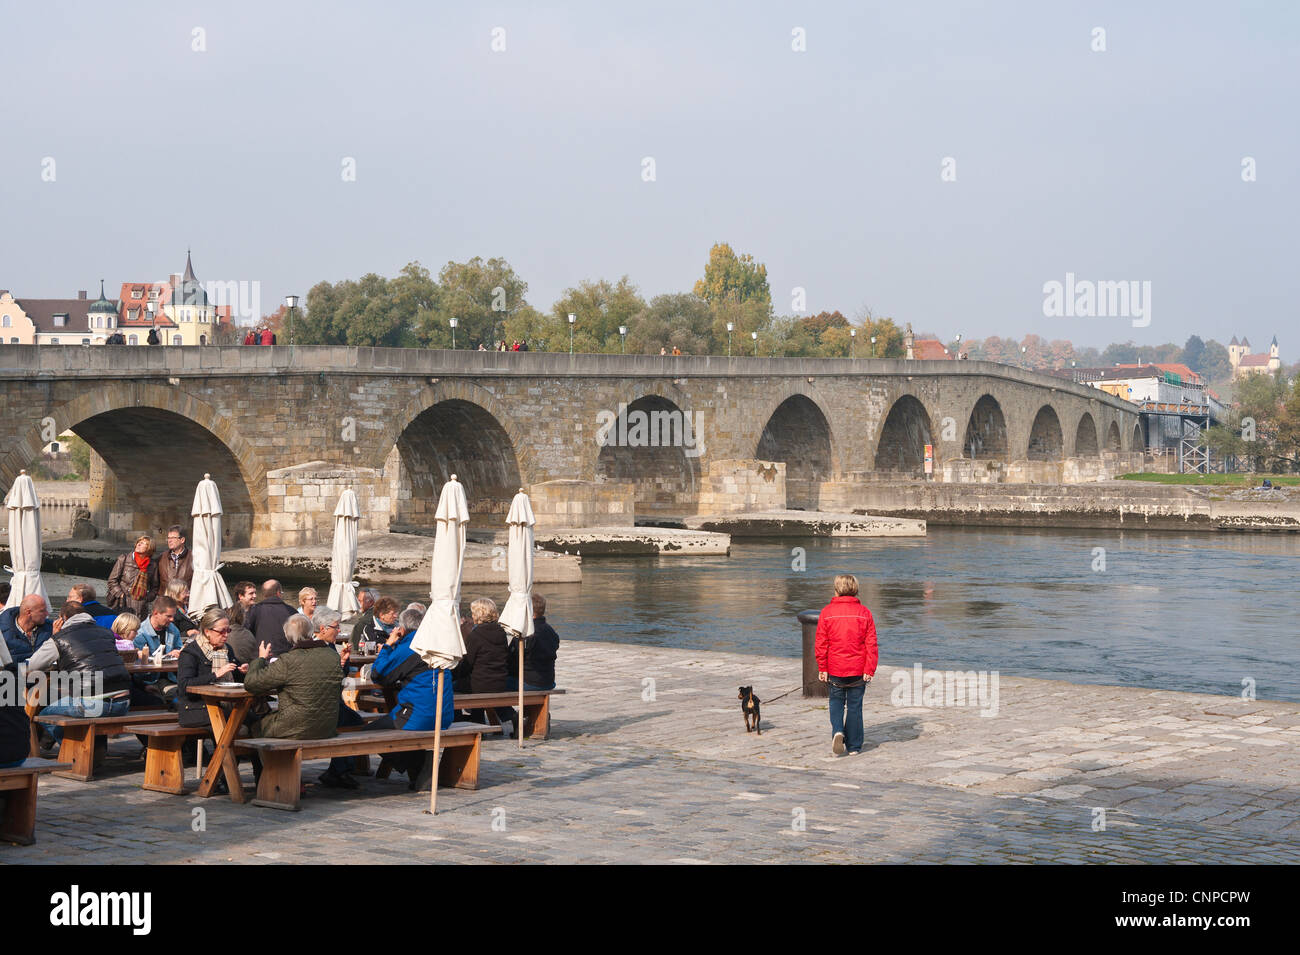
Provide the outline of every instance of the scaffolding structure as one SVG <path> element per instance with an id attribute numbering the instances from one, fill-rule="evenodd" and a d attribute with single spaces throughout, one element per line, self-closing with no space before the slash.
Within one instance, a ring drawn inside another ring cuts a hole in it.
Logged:
<path id="1" fill-rule="evenodd" d="M 1211 474 L 1212 463 L 1209 448 L 1202 444 L 1202 433 L 1211 424 L 1211 409 L 1209 404 L 1147 401 L 1140 403 L 1143 418 L 1147 419 L 1147 430 L 1150 434 L 1150 423 L 1153 418 L 1177 418 L 1180 424 L 1177 449 L 1178 459 L 1178 474 Z"/>

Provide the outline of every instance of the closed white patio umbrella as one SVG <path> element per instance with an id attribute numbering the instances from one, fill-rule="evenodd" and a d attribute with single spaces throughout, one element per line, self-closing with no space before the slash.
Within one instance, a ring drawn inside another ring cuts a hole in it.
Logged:
<path id="1" fill-rule="evenodd" d="M 437 673 L 436 686 L 435 742 L 433 759 L 430 812 L 436 813 L 445 670 L 456 667 L 466 652 L 460 628 L 460 593 L 469 511 L 463 488 L 454 473 L 443 486 L 435 515 L 436 533 L 432 560 L 430 605 L 410 646 Z"/>
<path id="2" fill-rule="evenodd" d="M 519 748 L 523 747 L 524 650 L 526 640 L 534 635 L 532 599 L 534 534 L 535 521 L 529 498 L 522 488 L 514 497 L 507 517 L 508 531 L 508 571 L 510 595 L 498 621 L 506 631 L 518 639 L 518 682 L 519 700 L 517 733 L 519 740 Z"/>
<path id="3" fill-rule="evenodd" d="M 198 485 L 192 506 L 193 526 L 192 546 L 193 552 L 193 576 L 190 589 L 189 607 L 201 610 L 215 606 L 222 609 L 232 606 L 233 602 L 226 584 L 219 573 L 222 541 L 222 510 L 218 488 L 207 473 Z"/>
<path id="4" fill-rule="evenodd" d="M 10 595 L 4 609 L 18 606 L 27 595 L 40 595 L 51 607 L 40 572 L 41 562 L 40 503 L 32 478 L 23 469 L 5 500 L 9 521 L 9 541 L 12 566 L 6 566 L 5 571 L 12 574 Z"/>
<path id="5" fill-rule="evenodd" d="M 356 563 L 359 520 L 359 508 L 354 491 L 349 488 L 344 490 L 334 511 L 335 521 L 331 563 L 331 587 L 326 605 L 346 616 L 360 611 L 360 606 L 355 592 L 357 583 L 352 579 Z"/>

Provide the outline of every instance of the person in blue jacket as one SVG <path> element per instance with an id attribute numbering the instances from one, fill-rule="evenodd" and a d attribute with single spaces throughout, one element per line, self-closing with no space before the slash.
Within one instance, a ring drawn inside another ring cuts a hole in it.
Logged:
<path id="1" fill-rule="evenodd" d="M 53 635 L 53 623 L 49 619 L 49 608 L 45 598 L 38 595 L 29 595 L 21 599 L 19 605 L 0 612 L 0 629 L 13 663 L 26 662 L 38 648 Z"/>
<path id="2" fill-rule="evenodd" d="M 435 729 L 436 699 L 436 675 L 411 648 L 412 640 L 422 621 L 423 613 L 416 609 L 408 609 L 400 615 L 398 623 L 380 650 L 371 668 L 371 678 L 383 687 L 397 687 L 397 707 L 385 717 L 371 724 L 371 728 L 399 728 L 415 731 Z M 452 683 L 449 672 L 443 679 L 442 727 L 451 726 L 454 712 Z M 401 723 L 401 714 L 408 706 L 409 711 Z"/>

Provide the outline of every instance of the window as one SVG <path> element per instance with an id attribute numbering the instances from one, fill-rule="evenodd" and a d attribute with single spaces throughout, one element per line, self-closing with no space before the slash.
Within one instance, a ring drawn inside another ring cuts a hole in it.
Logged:
<path id="1" fill-rule="evenodd" d="M 55 337 L 50 339 L 50 344 L 60 344 L 59 338 Z"/>
<path id="2" fill-rule="evenodd" d="M 182 336 L 178 335 L 173 336 L 172 344 L 178 346 L 182 344 Z"/>
<path id="3" fill-rule="evenodd" d="M 18 344 L 20 340 L 16 337 L 12 337 L 9 342 L 13 344 Z"/>
<path id="4" fill-rule="evenodd" d="M 133 334 L 128 337 L 128 345 L 138 345 L 138 335 Z"/>
<path id="5" fill-rule="evenodd" d="M 80 340 L 82 345 L 91 345 L 91 338 L 84 338 Z"/>
<path id="6" fill-rule="evenodd" d="M 67 322 L 67 313 L 53 315 L 53 321 L 54 327 L 65 327 Z"/>
<path id="7" fill-rule="evenodd" d="M 200 345 L 207 345 L 207 335 L 200 335 L 199 342 Z"/>
<path id="8" fill-rule="evenodd" d="M 6 313 L 0 320 L 0 327 L 4 327 L 6 328 L 11 327 L 11 317 Z"/>

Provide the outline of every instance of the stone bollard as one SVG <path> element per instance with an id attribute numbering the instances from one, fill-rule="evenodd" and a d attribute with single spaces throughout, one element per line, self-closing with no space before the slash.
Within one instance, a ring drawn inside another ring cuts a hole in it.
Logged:
<path id="1" fill-rule="evenodd" d="M 828 698 L 828 688 L 826 684 L 819 681 L 815 652 L 816 629 L 820 614 L 819 610 L 808 610 L 798 614 L 797 618 L 802 626 L 802 671 L 803 683 L 802 696 Z"/>

